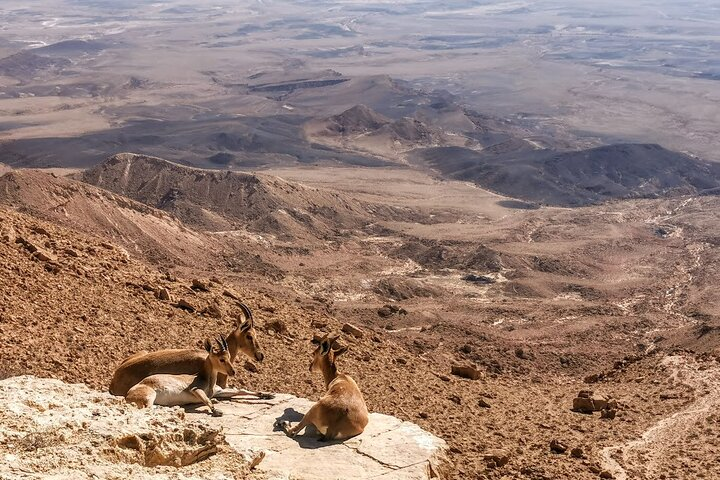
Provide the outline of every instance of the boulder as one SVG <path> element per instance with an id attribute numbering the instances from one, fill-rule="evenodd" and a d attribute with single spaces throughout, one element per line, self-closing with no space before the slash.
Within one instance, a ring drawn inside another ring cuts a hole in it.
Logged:
<path id="1" fill-rule="evenodd" d="M 3 406 L 3 413 L 0 417 L 0 434 L 4 442 L 11 438 L 16 447 L 0 461 L 0 478 L 48 478 L 66 479 L 95 478 L 117 478 L 121 471 L 124 478 L 144 480 L 159 480 L 167 478 L 166 473 L 156 467 L 178 467 L 190 465 L 208 458 L 228 448 L 221 428 L 199 421 L 186 421 L 182 410 L 178 408 L 139 409 L 108 393 L 94 391 L 82 384 L 70 385 L 57 380 L 22 376 L 0 380 L 0 401 Z M 244 465 L 230 459 L 227 465 L 212 462 L 207 478 L 233 478 L 236 469 L 243 469 Z"/>
<path id="2" fill-rule="evenodd" d="M 209 291 L 209 285 L 205 282 L 203 282 L 197 279 L 193 279 L 191 288 L 194 290 L 202 291 L 206 292 Z"/>
<path id="3" fill-rule="evenodd" d="M 357 338 L 362 338 L 363 335 L 363 331 L 359 328 L 349 323 L 345 323 L 342 327 L 342 331 L 353 336 Z"/>
<path id="4" fill-rule="evenodd" d="M 505 449 L 492 449 L 483 454 L 483 458 L 488 468 L 499 468 L 505 466 L 509 461 L 511 457 L 510 451 Z"/>
<path id="5" fill-rule="evenodd" d="M 592 399 L 583 397 L 576 397 L 573 402 L 572 410 L 577 412 L 584 413 L 593 413 L 594 409 Z"/>
<path id="6" fill-rule="evenodd" d="M 601 418 L 611 420 L 615 418 L 617 413 L 618 412 L 614 409 L 605 409 L 601 410 Z"/>
<path id="7" fill-rule="evenodd" d="M 213 318 L 218 318 L 216 319 L 222 318 L 223 313 L 219 305 L 215 303 L 210 303 L 205 307 L 201 313 L 206 316 Z"/>
<path id="8" fill-rule="evenodd" d="M 608 400 L 606 397 L 599 395 L 594 395 L 591 399 L 593 403 L 594 412 L 595 411 L 600 411 L 606 408 L 608 404 Z"/>
<path id="9" fill-rule="evenodd" d="M 588 390 L 581 390 L 573 401 L 573 406 L 571 410 L 582 413 L 591 413 L 604 410 L 610 408 L 617 408 L 617 402 L 603 395 L 596 394 L 592 391 Z"/>
<path id="10" fill-rule="evenodd" d="M 166 301 L 171 301 L 172 298 L 170 293 L 168 289 L 163 287 L 160 288 L 156 290 L 156 297 L 161 300 Z"/>
<path id="11" fill-rule="evenodd" d="M 566 452 L 568 449 L 568 447 L 557 439 L 553 439 L 550 443 L 550 450 L 554 453 L 558 454 L 562 454 Z"/>
<path id="12" fill-rule="evenodd" d="M 32 257 L 40 261 L 45 262 L 57 262 L 57 257 L 53 254 L 43 249 L 35 247 L 37 249 L 33 252 Z"/>
<path id="13" fill-rule="evenodd" d="M 452 374 L 460 377 L 469 379 L 476 380 L 482 377 L 482 373 L 476 368 L 472 366 L 460 365 L 453 365 L 451 368 L 451 372 Z"/>
<path id="14" fill-rule="evenodd" d="M 174 305 L 177 307 L 192 313 L 193 312 L 195 312 L 196 308 L 186 300 L 185 299 L 181 299 Z"/>
<path id="15" fill-rule="evenodd" d="M 287 420 L 295 424 L 313 405 L 314 401 L 281 394 L 270 400 L 237 402 L 221 401 L 222 418 L 211 417 L 202 408 L 159 407 L 139 409 L 108 393 L 94 391 L 83 385 L 70 385 L 57 380 L 23 376 L 0 380 L 0 401 L 4 407 L 0 419 L 0 436 L 13 439 L 15 446 L 0 462 L 0 478 L 44 478 L 51 469 L 53 478 L 115 478 L 119 476 L 141 480 L 158 480 L 172 478 L 246 478 L 252 467 L 264 479 L 317 480 L 318 466 L 322 466 L 322 479 L 358 479 L 381 478 L 404 480 L 423 480 L 438 477 L 441 466 L 447 462 L 445 442 L 412 423 L 391 416 L 373 413 L 363 434 L 341 442 L 319 442 L 317 433 L 311 428 L 291 439 L 274 427 L 276 419 Z M 216 459 L 205 462 L 189 471 L 174 468 L 195 463 L 215 455 Z M 507 463 L 509 452 L 493 453 L 499 465 Z"/>
<path id="16" fill-rule="evenodd" d="M 484 275 L 468 274 L 461 278 L 468 282 L 479 284 L 492 284 L 496 282 L 494 278 Z"/>

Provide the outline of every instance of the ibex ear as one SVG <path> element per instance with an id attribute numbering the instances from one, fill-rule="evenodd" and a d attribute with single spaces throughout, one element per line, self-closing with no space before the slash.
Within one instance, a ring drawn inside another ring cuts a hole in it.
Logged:
<path id="1" fill-rule="evenodd" d="M 208 353 L 212 353 L 212 345 L 208 339 L 205 339 L 204 343 L 204 347 L 205 349 Z"/>
<path id="2" fill-rule="evenodd" d="M 324 355 L 328 354 L 330 350 L 331 344 L 327 340 L 323 340 L 321 344 L 321 354 Z"/>
<path id="3" fill-rule="evenodd" d="M 344 346 L 333 350 L 334 357 L 337 357 L 343 354 L 348 351 L 349 346 Z"/>

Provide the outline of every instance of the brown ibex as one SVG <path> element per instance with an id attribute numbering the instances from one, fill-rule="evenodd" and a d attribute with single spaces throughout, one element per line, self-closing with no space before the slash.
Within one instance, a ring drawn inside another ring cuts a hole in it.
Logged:
<path id="1" fill-rule="evenodd" d="M 156 374 L 187 374 L 191 375 L 199 373 L 202 369 L 207 355 L 204 351 L 189 349 L 169 349 L 150 352 L 145 351 L 136 353 L 124 360 L 114 373 L 109 390 L 114 395 L 125 396 L 129 389 L 148 376 Z M 265 358 L 258 343 L 251 309 L 242 302 L 240 306 L 244 317 L 243 321 L 236 320 L 235 329 L 227 336 L 228 352 L 232 363 L 240 352 L 260 362 Z M 269 394 L 239 389 L 227 389 L 227 375 L 221 372 L 217 379 L 217 389 L 221 391 L 215 395 L 221 397 L 243 395 L 254 396 L 260 398 L 270 398 Z"/>
<path id="2" fill-rule="evenodd" d="M 368 422 L 368 411 L 362 394 L 356 382 L 348 375 L 337 373 L 336 359 L 348 350 L 347 345 L 333 350 L 333 344 L 340 335 L 329 336 L 325 335 L 313 353 L 313 359 L 310 366 L 310 371 L 322 371 L 327 390 L 326 394 L 306 413 L 301 421 L 293 428 L 288 421 L 275 423 L 289 436 L 294 436 L 310 424 L 314 425 L 321 435 L 321 440 L 342 440 L 361 434 Z"/>
<path id="3" fill-rule="evenodd" d="M 202 369 L 197 375 L 177 374 L 155 374 L 147 377 L 127 391 L 126 401 L 134 404 L 141 408 L 150 407 L 154 404 L 166 406 L 177 406 L 201 403 L 209 407 L 212 416 L 219 416 L 223 414 L 214 407 L 210 399 L 214 396 L 218 373 L 234 377 L 235 371 L 232 365 L 225 337 L 221 336 L 217 341 L 218 350 L 214 351 L 210 342 L 206 338 L 204 346 L 207 352 Z"/>

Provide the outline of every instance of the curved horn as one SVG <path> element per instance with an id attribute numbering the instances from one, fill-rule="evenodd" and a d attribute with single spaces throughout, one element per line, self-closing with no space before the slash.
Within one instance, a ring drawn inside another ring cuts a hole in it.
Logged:
<path id="1" fill-rule="evenodd" d="M 254 321 L 251 309 L 244 303 L 240 302 L 239 301 L 238 306 L 242 310 L 244 318 L 244 322 L 243 322 L 238 326 L 249 325 L 245 328 L 252 328 L 254 324 Z"/>
<path id="2" fill-rule="evenodd" d="M 218 345 L 219 349 L 218 353 L 220 353 L 224 352 L 225 349 L 224 348 L 223 341 L 222 343 L 219 337 L 217 340 L 216 338 L 216 342 Z"/>
<path id="3" fill-rule="evenodd" d="M 333 333 L 331 336 L 329 333 L 327 337 L 326 337 L 329 344 L 332 347 L 335 342 L 341 337 L 341 334 L 337 333 Z"/>
<path id="4" fill-rule="evenodd" d="M 220 335 L 220 339 L 221 339 L 223 345 L 223 349 L 226 351 L 229 349 L 228 344 L 224 335 Z"/>

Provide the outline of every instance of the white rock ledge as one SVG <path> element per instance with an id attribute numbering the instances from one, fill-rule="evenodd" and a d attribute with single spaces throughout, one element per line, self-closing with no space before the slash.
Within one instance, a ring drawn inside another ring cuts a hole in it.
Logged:
<path id="1" fill-rule="evenodd" d="M 141 410 L 108 393 L 94 391 L 83 385 L 71 385 L 57 380 L 22 376 L 0 380 L 0 479 L 59 479 L 125 478 L 154 480 L 225 479 L 235 478 L 237 464 L 230 457 L 219 455 L 198 463 L 193 462 L 223 448 L 221 430 L 231 448 L 247 458 L 265 451 L 265 457 L 256 470 L 258 478 L 295 480 L 312 479 L 377 479 L 420 480 L 434 478 L 446 457 L 447 443 L 414 425 L 391 416 L 373 413 L 364 434 L 342 442 L 319 442 L 313 428 L 292 439 L 272 427 L 278 418 L 296 423 L 312 405 L 312 401 L 287 395 L 261 401 L 222 401 L 218 406 L 225 416 L 214 418 L 201 410 L 187 413 L 180 408 L 157 407 Z"/>
<path id="2" fill-rule="evenodd" d="M 251 457 L 264 450 L 266 456 L 257 468 L 271 479 L 315 480 L 319 478 L 328 479 L 372 479 L 423 480 L 439 476 L 438 470 L 445 458 L 447 447 L 445 441 L 425 431 L 415 424 L 384 414 L 372 413 L 365 431 L 360 435 L 342 442 L 321 442 L 317 440 L 317 432 L 311 427 L 293 439 L 273 427 L 276 419 L 288 420 L 293 424 L 297 423 L 315 402 L 309 400 L 279 393 L 273 400 L 241 401 L 223 401 L 217 405 L 224 415 L 213 418 L 204 413 L 192 413 L 187 416 L 192 419 L 205 418 L 212 427 L 222 427 L 230 446 L 242 454 Z"/>

